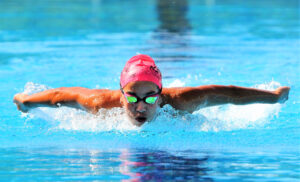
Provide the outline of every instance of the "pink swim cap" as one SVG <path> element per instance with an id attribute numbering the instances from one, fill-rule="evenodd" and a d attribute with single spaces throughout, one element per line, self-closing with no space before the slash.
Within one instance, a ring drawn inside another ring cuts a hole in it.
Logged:
<path id="1" fill-rule="evenodd" d="M 156 66 L 154 61 L 150 56 L 141 54 L 139 55 L 134 56 L 129 60 L 128 60 L 121 74 L 120 82 L 121 88 L 124 88 L 129 82 L 140 81 L 149 81 L 155 83 L 161 90 L 162 86 L 162 78 L 160 70 Z"/>

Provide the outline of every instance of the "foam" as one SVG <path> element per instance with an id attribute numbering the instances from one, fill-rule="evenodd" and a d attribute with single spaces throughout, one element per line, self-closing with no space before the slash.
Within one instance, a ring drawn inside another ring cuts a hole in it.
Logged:
<path id="1" fill-rule="evenodd" d="M 183 112 L 176 111 L 172 107 L 168 105 L 163 108 L 158 109 L 156 118 L 154 121 L 145 124 L 141 127 L 137 127 L 131 124 L 127 118 L 123 108 L 114 108 L 109 110 L 105 109 L 100 109 L 96 115 L 88 113 L 84 111 L 72 108 L 64 107 L 54 108 L 40 107 L 30 110 L 29 114 L 24 116 L 30 120 L 35 117 L 43 119 L 51 124 L 51 129 L 74 131 L 102 132 L 109 131 L 123 132 L 130 131 L 145 132 L 143 131 L 162 132 L 176 132 L 181 131 L 185 132 L 194 131 L 211 131 L 215 132 L 222 131 L 230 131 L 234 130 L 258 128 L 263 127 L 270 122 L 270 120 L 280 112 L 281 104 L 254 104 L 239 106 L 227 104 L 225 105 L 210 107 L 196 111 L 192 114 Z M 48 89 L 50 87 L 30 82 L 25 85 L 24 93 L 31 94 Z M 271 81 L 272 82 L 253 86 L 256 88 L 271 90 L 273 90 L 281 85 L 277 82 Z M 180 86 L 184 84 L 184 81 L 176 79 L 166 86 Z"/>
<path id="2" fill-rule="evenodd" d="M 31 82 L 27 82 L 24 88 L 24 89 L 23 93 L 26 94 L 30 95 L 35 93 L 43 91 L 48 89 L 52 89 L 51 88 L 45 85 L 35 83 Z"/>

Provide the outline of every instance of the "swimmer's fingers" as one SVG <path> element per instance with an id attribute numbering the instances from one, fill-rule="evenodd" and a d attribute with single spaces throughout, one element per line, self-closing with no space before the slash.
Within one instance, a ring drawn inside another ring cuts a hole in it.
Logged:
<path id="1" fill-rule="evenodd" d="M 276 92 L 277 95 L 278 93 L 278 102 L 280 103 L 284 103 L 287 99 L 288 101 L 288 98 L 290 87 L 283 86 L 285 87 L 281 87 L 277 88 L 275 92 Z"/>
<path id="2" fill-rule="evenodd" d="M 24 103 L 25 99 L 28 95 L 20 93 L 18 95 L 17 93 L 14 97 L 13 101 L 17 106 L 18 110 L 22 111 L 23 112 L 28 112 L 28 108 L 26 107 Z"/>
<path id="3" fill-rule="evenodd" d="M 13 102 L 17 105 L 18 110 L 22 111 L 23 112 L 28 112 L 28 109 L 24 104 L 17 101 Z"/>

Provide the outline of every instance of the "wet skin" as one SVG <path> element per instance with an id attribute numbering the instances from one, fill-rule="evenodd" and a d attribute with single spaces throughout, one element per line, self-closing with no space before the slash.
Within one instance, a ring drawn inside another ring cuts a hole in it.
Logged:
<path id="1" fill-rule="evenodd" d="M 127 115 L 130 121 L 135 125 L 140 126 L 145 123 L 145 122 L 150 121 L 155 117 L 156 111 L 159 106 L 161 102 L 161 100 L 160 96 L 154 104 L 148 104 L 143 101 L 140 101 L 136 103 L 128 103 L 124 95 L 122 95 L 121 101 L 125 109 Z M 159 90 L 158 88 L 154 83 L 141 81 L 142 82 L 132 82 L 128 84 L 123 88 L 123 92 L 131 95 L 135 95 L 139 97 L 140 98 L 142 98 L 156 94 L 160 91 Z"/>

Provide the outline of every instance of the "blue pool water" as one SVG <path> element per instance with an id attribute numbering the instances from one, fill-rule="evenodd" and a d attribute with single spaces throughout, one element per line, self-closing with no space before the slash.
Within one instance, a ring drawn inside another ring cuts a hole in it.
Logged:
<path id="1" fill-rule="evenodd" d="M 103 181 L 177 181 L 295 181 L 300 179 L 300 121 L 299 116 L 300 100 L 299 73 L 300 69 L 299 44 L 300 29 L 299 4 L 298 0 L 234 1 L 208 0 L 204 1 L 178 0 L 112 1 L 90 0 L 79 1 L 63 0 L 58 1 L 10 0 L 1 0 L 0 5 L 0 81 L 2 85 L 0 89 L 0 181 L 82 181 L 86 180 Z M 149 54 L 154 58 L 162 72 L 164 87 L 181 86 L 194 86 L 212 84 L 235 85 L 273 90 L 280 86 L 291 86 L 289 100 L 284 104 L 255 104 L 243 106 L 225 105 L 203 109 L 190 114 L 181 114 L 167 106 L 158 111 L 157 120 L 138 128 L 129 124 L 122 109 L 102 110 L 96 115 L 65 107 L 55 108 L 36 108 L 25 114 L 20 113 L 12 102 L 13 95 L 20 92 L 33 93 L 47 89 L 65 86 L 80 86 L 90 88 L 118 89 L 120 72 L 128 59 L 137 53 Z"/>

